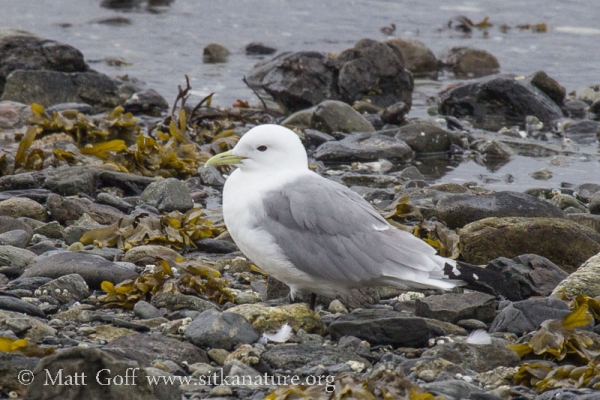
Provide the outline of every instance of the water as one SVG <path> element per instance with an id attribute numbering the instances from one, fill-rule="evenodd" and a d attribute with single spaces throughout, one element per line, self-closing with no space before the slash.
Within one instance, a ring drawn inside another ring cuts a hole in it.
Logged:
<path id="1" fill-rule="evenodd" d="M 41 36 L 69 44 L 81 50 L 91 67 L 110 76 L 125 75 L 141 79 L 172 102 L 177 92 L 177 85 L 184 85 L 184 73 L 189 76 L 195 95 L 202 97 L 215 91 L 214 104 L 229 106 L 239 98 L 255 103 L 256 99 L 241 80 L 259 59 L 245 55 L 244 47 L 251 42 L 261 42 L 282 51 L 314 50 L 324 52 L 341 52 L 363 38 L 386 40 L 379 28 L 393 23 L 397 25 L 396 36 L 418 38 L 437 54 L 452 46 L 470 46 L 487 50 L 499 59 L 502 72 L 527 75 L 542 69 L 571 91 L 583 86 L 599 83 L 600 54 L 597 43 L 600 38 L 600 13 L 595 2 L 580 0 L 555 0 L 507 1 L 485 0 L 450 3 L 433 0 L 406 1 L 382 0 L 327 1 L 263 0 L 224 0 L 218 1 L 174 0 L 170 5 L 152 8 L 142 0 L 131 10 L 115 10 L 101 7 L 100 0 L 2 0 L 0 15 L 5 24 L 10 20 L 10 27 L 26 30 Z M 487 36 L 477 30 L 469 37 L 444 28 L 448 20 L 463 14 L 476 23 L 488 16 L 493 25 Z M 499 175 L 469 161 L 455 167 L 448 165 L 446 178 L 475 180 L 476 176 L 491 173 Z M 573 170 L 571 174 L 558 174 L 546 185 L 553 185 L 557 175 L 578 183 L 594 176 L 589 171 L 597 170 L 597 162 L 573 163 L 561 170 Z M 425 117 L 425 102 L 418 99 L 435 93 L 452 81 L 442 76 L 439 85 L 418 86 L 414 94 L 417 99 L 409 117 Z M 226 64 L 203 64 L 202 51 L 205 45 L 217 41 L 232 52 Z M 515 157 L 512 162 L 502 167 L 500 174 L 518 175 L 531 172 L 547 161 Z M 517 24 L 547 23 L 548 30 L 545 34 L 517 30 Z M 96 23 L 102 18 L 126 17 L 132 21 L 130 25 L 115 26 Z M 103 62 L 109 58 L 122 59 L 132 65 L 115 67 Z M 486 187 L 499 188 L 516 184 L 491 182 Z M 504 23 L 514 28 L 503 34 L 498 27 Z"/>

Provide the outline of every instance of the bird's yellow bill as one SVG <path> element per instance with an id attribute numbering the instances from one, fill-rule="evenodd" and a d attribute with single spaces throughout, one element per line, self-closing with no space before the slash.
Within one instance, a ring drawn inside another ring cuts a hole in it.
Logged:
<path id="1" fill-rule="evenodd" d="M 215 166 L 228 165 L 236 165 L 246 158 L 244 157 L 233 155 L 231 149 L 230 151 L 224 152 L 216 155 L 212 157 L 205 163 L 205 167 Z"/>

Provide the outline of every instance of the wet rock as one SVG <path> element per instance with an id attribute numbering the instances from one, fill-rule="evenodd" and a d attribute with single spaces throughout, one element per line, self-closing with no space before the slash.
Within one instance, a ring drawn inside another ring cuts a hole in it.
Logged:
<path id="1" fill-rule="evenodd" d="M 318 147 L 314 155 L 315 159 L 322 161 L 374 161 L 380 159 L 385 159 L 403 161 L 409 160 L 413 155 L 411 148 L 403 141 L 389 136 L 378 133 L 363 133 L 351 135 L 342 140 L 338 141 L 327 142 Z"/>
<path id="2" fill-rule="evenodd" d="M 40 341 L 47 336 L 56 336 L 57 332 L 55 329 L 35 318 L 28 316 L 33 314 L 26 315 L 21 311 L 4 311 L 0 310 L 0 331 L 11 331 L 20 338 L 25 338 L 35 343 Z M 30 309 L 32 313 L 37 313 L 36 317 L 44 318 L 43 313 L 39 314 L 41 310 L 34 311 L 34 309 Z"/>
<path id="3" fill-rule="evenodd" d="M 556 80 L 550 77 L 543 71 L 536 71 L 529 79 L 531 84 L 535 86 L 543 92 L 558 105 L 561 106 L 563 103 L 565 98 L 566 92 L 565 88 L 560 85 Z"/>
<path id="4" fill-rule="evenodd" d="M 110 225 L 126 215 L 113 207 L 96 203 L 86 198 L 67 198 L 54 194 L 48 195 L 47 204 L 48 210 L 54 219 L 63 224 L 76 221 L 86 213 L 95 221 L 102 225 Z"/>
<path id="5" fill-rule="evenodd" d="M 37 255 L 28 250 L 16 247 L 9 245 L 0 245 L 0 266 L 12 266 L 17 267 L 23 269 L 27 267 L 33 260 Z"/>
<path id="6" fill-rule="evenodd" d="M 14 247 L 23 248 L 27 247 L 33 236 L 24 230 L 13 230 L 8 232 L 2 233 L 0 235 L 0 245 L 9 245 Z"/>
<path id="7" fill-rule="evenodd" d="M 134 306 L 134 313 L 138 318 L 143 319 L 148 319 L 159 318 L 165 314 L 157 308 L 153 306 L 149 303 L 142 300 L 137 302 Z"/>
<path id="8" fill-rule="evenodd" d="M 11 198 L 0 202 L 0 215 L 14 217 L 12 218 L 26 217 L 42 221 L 46 221 L 48 217 L 45 209 L 42 205 L 35 201 L 25 197 L 13 197 Z"/>
<path id="9" fill-rule="evenodd" d="M 495 315 L 496 304 L 495 297 L 487 294 L 476 292 L 471 293 L 451 293 L 440 295 L 435 295 L 415 300 L 416 307 L 415 312 L 415 316 L 435 319 L 442 321 L 454 323 L 458 322 L 459 320 L 473 318 L 485 322 L 490 322 L 494 319 Z"/>
<path id="10" fill-rule="evenodd" d="M 570 275 L 561 269 L 555 264 L 546 258 L 533 254 L 525 254 L 511 259 L 503 257 L 498 258 L 492 261 L 487 265 L 486 269 L 501 274 L 503 285 L 499 285 L 495 286 L 497 293 L 512 301 L 517 301 L 526 299 L 533 296 L 549 296 L 562 281 Z"/>
<path id="11" fill-rule="evenodd" d="M 175 259 L 180 256 L 176 251 L 170 248 L 164 246 L 154 245 L 143 245 L 134 247 L 127 251 L 123 257 L 122 256 L 122 261 L 128 262 L 136 264 L 144 262 L 146 260 L 154 260 L 158 258 L 169 259 Z"/>
<path id="12" fill-rule="evenodd" d="M 263 43 L 252 42 L 245 46 L 245 49 L 246 55 L 269 55 L 273 54 L 277 51 L 275 48 L 261 44 Z"/>
<path id="13" fill-rule="evenodd" d="M 195 241 L 194 243 L 196 246 L 198 251 L 209 253 L 226 254 L 234 252 L 238 250 L 237 246 L 233 243 L 226 240 L 211 239 L 206 239 Z"/>
<path id="14" fill-rule="evenodd" d="M 552 121 L 562 117 L 562 111 L 554 101 L 536 87 L 525 81 L 521 81 L 508 77 L 494 77 L 472 82 L 448 90 L 442 96 L 439 110 L 441 114 L 467 119 L 474 127 L 493 131 L 497 131 L 506 126 L 520 125 L 521 129 L 525 127 L 525 118 L 530 115 L 536 117 L 545 124 L 543 128 L 547 129 L 552 126 Z"/>
<path id="15" fill-rule="evenodd" d="M 435 123 L 430 121 L 418 120 L 401 126 L 394 138 L 402 140 L 416 153 L 432 153 L 449 151 L 452 145 L 461 146 L 462 142 L 461 138 L 456 134 L 445 130 Z"/>
<path id="16" fill-rule="evenodd" d="M 65 304 L 71 301 L 80 301 L 89 297 L 90 294 L 89 289 L 84 279 L 79 274 L 69 274 L 53 280 L 39 287 L 35 294 L 43 295 L 47 295 L 57 300 L 61 304 Z"/>
<path id="17" fill-rule="evenodd" d="M 133 334 L 117 338 L 109 343 L 104 349 L 112 354 L 124 357 L 136 361 L 142 366 L 150 366 L 154 360 L 161 359 L 171 360 L 180 363 L 186 362 L 190 364 L 201 362 L 209 362 L 205 351 L 189 343 L 171 338 L 162 335 L 146 334 Z"/>
<path id="18" fill-rule="evenodd" d="M 498 400 L 494 397 L 486 397 L 485 393 L 482 389 L 475 385 L 462 380 L 452 379 L 436 382 L 426 383 L 421 386 L 429 393 L 431 393 L 436 396 L 440 396 L 445 398 L 458 399 L 465 399 Z"/>
<path id="19" fill-rule="evenodd" d="M 194 202 L 190 194 L 188 187 L 181 181 L 175 178 L 169 178 L 154 182 L 147 186 L 140 198 L 140 202 L 156 207 L 161 212 L 171 212 L 176 210 L 184 213 L 193 208 Z"/>
<path id="20" fill-rule="evenodd" d="M 18 397 L 23 398 L 25 397 L 27 387 L 23 385 L 19 382 L 19 377 L 23 375 L 21 371 L 25 370 L 32 371 L 40 359 L 36 357 L 29 357 L 13 352 L 14 353 L 0 352 L 0 386 L 4 393 L 16 393 Z"/>
<path id="21" fill-rule="evenodd" d="M 9 101 L 0 101 L 0 129 L 16 129 L 26 124 L 28 118 L 31 113 L 29 106 L 21 103 Z"/>
<path id="22" fill-rule="evenodd" d="M 501 366 L 506 367 L 515 366 L 519 364 L 520 358 L 516 352 L 507 348 L 507 342 L 503 340 L 493 340 L 491 344 L 471 344 L 463 342 L 451 342 L 438 345 L 423 352 L 422 357 L 442 358 L 466 369 L 473 370 L 477 372 L 484 372 Z"/>
<path id="23" fill-rule="evenodd" d="M 318 104 L 327 99 L 336 99 L 333 86 L 333 71 L 326 67 L 324 61 L 325 55 L 315 52 L 302 52 L 292 53 L 286 52 L 264 62 L 257 64 L 248 76 L 248 80 L 253 87 L 260 87 L 273 97 L 276 102 L 292 112 L 308 108 Z"/>
<path id="24" fill-rule="evenodd" d="M 45 316 L 44 312 L 41 309 L 34 305 L 18 298 L 6 296 L 0 296 L 0 309 L 2 310 L 11 311 L 19 313 L 23 313 L 34 316 L 44 318 Z"/>
<path id="25" fill-rule="evenodd" d="M 573 221 L 578 223 L 589 227 L 599 233 L 600 233 L 600 215 L 596 215 L 580 213 L 574 213 L 572 214 L 567 214 L 567 218 Z"/>
<path id="26" fill-rule="evenodd" d="M 151 304 L 155 307 L 161 308 L 163 307 L 171 311 L 180 310 L 190 310 L 203 311 L 211 309 L 218 309 L 215 305 L 209 301 L 199 298 L 199 297 L 177 293 L 170 293 L 162 292 L 152 297 Z"/>
<path id="27" fill-rule="evenodd" d="M 475 78 L 498 73 L 500 65 L 496 57 L 484 50 L 475 49 L 466 47 L 452 47 L 442 59 L 442 64 L 452 70 L 457 77 L 462 78 Z"/>
<path id="28" fill-rule="evenodd" d="M 365 310 L 357 310 L 334 320 L 329 326 L 329 332 L 333 340 L 337 340 L 343 336 L 354 336 L 367 341 L 372 345 L 391 345 L 395 347 L 422 347 L 426 345 L 429 339 L 429 328 L 427 322 L 422 318 L 417 318 L 401 313 L 389 310 L 375 309 L 367 309 Z"/>
<path id="29" fill-rule="evenodd" d="M 460 240 L 459 247 L 466 262 L 473 264 L 485 264 L 498 257 L 513 257 L 533 251 L 537 254 L 547 258 L 569 273 L 573 272 L 585 261 L 592 256 L 600 252 L 600 234 L 587 227 L 565 219 L 549 218 L 487 218 L 469 224 L 459 231 Z"/>
<path id="30" fill-rule="evenodd" d="M 321 334 L 325 333 L 325 327 L 319 315 L 309 309 L 303 304 L 298 303 L 281 306 L 269 307 L 259 304 L 243 304 L 229 309 L 224 313 L 235 313 L 244 316 L 252 325 L 255 331 L 261 334 L 265 332 L 273 333 L 280 329 L 286 323 L 290 325 L 296 333 L 300 328 L 309 333 L 315 332 Z"/>
<path id="31" fill-rule="evenodd" d="M 328 100 L 319 104 L 312 115 L 310 127 L 317 130 L 330 134 L 334 132 L 352 133 L 353 132 L 373 132 L 374 128 L 368 121 L 349 105 L 340 101 Z"/>
<path id="32" fill-rule="evenodd" d="M 595 193 L 591 195 L 589 202 L 588 209 L 589 207 L 589 212 L 596 215 L 600 214 L 600 192 L 595 192 Z"/>
<path id="33" fill-rule="evenodd" d="M 433 52 L 423 43 L 416 39 L 391 38 L 386 41 L 386 44 L 399 51 L 402 57 L 403 63 L 405 68 L 413 73 L 415 77 L 420 78 L 424 77 L 437 78 L 438 74 L 438 61 Z"/>
<path id="34" fill-rule="evenodd" d="M 71 46 L 54 41 L 28 35 L 12 35 L 0 37 L 0 86 L 0 92 L 4 91 L 6 80 L 9 74 L 15 70 L 50 70 L 66 72 L 83 72 L 88 70 L 81 52 Z M 28 101 L 23 103 L 30 104 Z"/>
<path id="35" fill-rule="evenodd" d="M 64 166 L 47 172 L 47 175 L 44 181 L 44 187 L 50 190 L 54 193 L 64 196 L 71 196 L 83 193 L 93 196 L 96 190 L 96 182 L 97 172 L 93 169 L 89 167 L 69 166 Z M 43 177 L 36 178 L 33 179 L 43 179 Z"/>
<path id="36" fill-rule="evenodd" d="M 44 277 L 20 278 L 20 277 L 15 279 L 10 282 L 10 288 L 14 290 L 27 290 L 33 293 L 33 291 L 52 279 Z"/>
<path id="37" fill-rule="evenodd" d="M 565 102 L 563 106 L 563 110 L 564 110 L 567 117 L 575 119 L 581 119 L 586 118 L 589 108 L 588 104 L 583 101 L 577 99 L 573 99 Z"/>
<path id="38" fill-rule="evenodd" d="M 72 73 L 48 71 L 36 71 L 16 70 L 7 77 L 2 100 L 10 100 L 28 104 L 37 103 L 47 107 L 58 103 L 79 102 L 84 102 L 91 105 L 94 113 L 98 113 L 112 109 L 118 106 L 120 102 L 117 86 L 108 76 L 99 73 L 85 72 L 76 72 Z"/>
<path id="39" fill-rule="evenodd" d="M 135 115 L 143 114 L 157 117 L 161 115 L 162 112 L 166 111 L 169 107 L 168 102 L 157 92 L 153 89 L 149 89 L 138 93 L 136 93 L 126 100 L 123 106 L 125 112 L 130 112 Z"/>
<path id="40" fill-rule="evenodd" d="M 381 113 L 380 117 L 382 123 L 387 124 L 399 125 L 403 123 L 407 114 L 410 110 L 410 107 L 406 104 L 402 102 L 398 102 L 384 109 Z"/>
<path id="41" fill-rule="evenodd" d="M 118 359 L 101 350 L 92 348 L 80 348 L 76 347 L 42 359 L 33 371 L 33 381 L 27 390 L 27 397 L 38 399 L 52 399 L 56 398 L 67 399 L 124 399 L 156 399 L 153 386 L 148 382 L 146 372 L 142 369 L 137 369 L 137 363 Z M 62 375 L 63 379 L 71 378 L 71 384 L 43 385 L 48 375 L 55 377 Z M 121 377 L 123 384 L 115 384 L 117 377 Z M 130 376 L 129 385 L 124 385 L 126 376 Z M 85 383 L 81 382 L 82 376 L 86 376 Z M 80 378 L 77 383 L 76 376 Z M 131 377 L 135 373 L 135 378 Z"/>
<path id="42" fill-rule="evenodd" d="M 581 144 L 589 144 L 596 143 L 600 134 L 600 122 L 596 121 L 586 120 L 582 120 L 580 121 L 572 122 L 565 128 L 564 133 L 564 137 L 568 138 L 576 143 Z"/>
<path id="43" fill-rule="evenodd" d="M 443 198 L 437 203 L 436 208 L 437 213 L 440 219 L 446 223 L 450 229 L 464 226 L 469 223 L 490 217 L 530 217 L 563 218 L 564 214 L 560 209 L 546 201 L 533 196 L 521 193 L 508 191 L 504 191 L 491 194 L 473 196 L 469 194 L 450 196 Z"/>
<path id="44" fill-rule="evenodd" d="M 72 244 L 79 241 L 82 236 L 86 233 L 93 230 L 103 228 L 107 226 L 100 224 L 92 218 L 85 212 L 77 221 L 73 223 L 64 230 L 65 242 L 68 246 Z"/>
<path id="45" fill-rule="evenodd" d="M 372 104 L 383 107 L 387 107 L 398 102 L 403 102 L 410 106 L 412 102 L 412 93 L 414 85 L 412 74 L 404 68 L 402 60 L 392 48 L 386 44 L 369 39 L 362 39 L 356 43 L 354 47 L 346 50 L 335 56 L 331 56 L 327 59 L 326 64 L 337 71 L 337 83 L 335 87 L 339 95 L 339 99 L 351 104 L 358 100 L 369 100 Z"/>
<path id="46" fill-rule="evenodd" d="M 553 175 L 552 171 L 547 168 L 543 168 L 538 170 L 531 173 L 530 175 L 533 179 L 540 180 L 547 180 L 551 179 Z"/>
<path id="47" fill-rule="evenodd" d="M 473 148 L 480 153 L 491 158 L 495 161 L 505 160 L 509 160 L 515 153 L 510 146 L 500 141 L 492 140 L 480 139 L 472 142 L 472 148 Z"/>
<path id="48" fill-rule="evenodd" d="M 560 388 L 546 391 L 542 393 L 538 393 L 536 396 L 536 399 L 541 400 L 553 400 L 557 399 L 564 400 L 598 400 L 598 394 L 597 390 L 589 389 L 578 389 Z"/>
<path id="49" fill-rule="evenodd" d="M 583 183 L 576 187 L 574 192 L 578 198 L 585 202 L 585 203 L 589 203 L 592 195 L 597 192 L 600 192 L 600 184 L 592 183 Z"/>
<path id="50" fill-rule="evenodd" d="M 206 346 L 228 350 L 239 344 L 250 344 L 258 340 L 259 336 L 252 327 L 245 317 L 236 313 L 222 312 L 210 309 L 203 312 L 195 318 L 185 331 L 184 335 L 187 340 L 200 347 Z"/>
<path id="51" fill-rule="evenodd" d="M 587 213 L 588 211 L 587 207 L 581 202 L 573 196 L 567 194 L 559 193 L 554 195 L 550 201 L 550 203 L 554 205 L 562 210 L 572 209 L 576 209 L 578 212 Z"/>
<path id="52" fill-rule="evenodd" d="M 34 229 L 33 233 L 36 234 L 42 235 L 50 239 L 64 239 L 66 234 L 65 230 L 56 220 L 51 222 L 43 225 L 39 227 Z M 72 243 L 67 243 L 70 244 Z"/>
<path id="53" fill-rule="evenodd" d="M 102 257 L 81 253 L 63 252 L 53 253 L 53 254 L 37 256 L 25 271 L 22 276 L 23 278 L 30 277 L 39 277 L 41 276 L 56 279 L 69 274 L 79 274 L 92 289 L 99 289 L 102 281 L 109 281 L 115 284 L 119 283 L 127 279 L 134 279 L 139 275 L 130 269 L 106 260 Z"/>
<path id="54" fill-rule="evenodd" d="M 564 292 L 569 298 L 573 298 L 580 294 L 583 294 L 592 297 L 600 296 L 600 255 L 595 255 L 586 261 L 575 271 L 570 275 L 564 277 L 564 280 L 557 285 L 552 292 L 552 296 L 560 296 Z"/>
<path id="55" fill-rule="evenodd" d="M 122 189 L 126 195 L 130 195 L 135 196 L 140 195 L 149 184 L 156 181 L 156 178 L 148 177 L 120 172 L 112 171 L 100 171 L 97 178 L 99 186 L 104 187 L 116 187 Z"/>
<path id="56" fill-rule="evenodd" d="M 372 364 L 366 359 L 349 350 L 331 346 L 322 346 L 318 344 L 307 343 L 296 345 L 277 345 L 261 354 L 261 360 L 267 363 L 271 367 L 276 369 L 293 370 L 299 368 L 309 368 L 319 366 L 329 366 L 350 361 L 356 361 L 364 364 L 368 368 Z"/>
<path id="57" fill-rule="evenodd" d="M 203 52 L 203 63 L 222 63 L 226 62 L 230 53 L 228 49 L 224 46 L 216 43 L 210 43 L 204 47 Z"/>
<path id="58" fill-rule="evenodd" d="M 133 209 L 133 205 L 129 202 L 126 201 L 121 198 L 110 193 L 102 192 L 97 195 L 96 199 L 99 203 L 111 206 L 123 212 L 128 213 Z"/>
<path id="59" fill-rule="evenodd" d="M 502 332 L 509 332 L 521 335 L 526 332 L 536 330 L 543 321 L 550 319 L 562 319 L 571 312 L 566 302 L 552 298 L 545 298 L 543 299 L 530 299 L 512 303 L 505 307 L 501 311 L 494 320 L 489 330 L 489 333 Z"/>

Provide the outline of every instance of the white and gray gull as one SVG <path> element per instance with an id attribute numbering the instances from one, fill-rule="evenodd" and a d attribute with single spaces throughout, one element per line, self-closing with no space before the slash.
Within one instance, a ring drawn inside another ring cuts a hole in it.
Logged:
<path id="1" fill-rule="evenodd" d="M 228 231 L 239 248 L 250 260 L 271 275 L 289 286 L 292 300 L 296 291 L 307 291 L 313 294 L 311 305 L 314 309 L 314 294 L 334 296 L 338 293 L 348 293 L 351 289 L 372 286 L 398 286 L 410 288 L 432 288 L 451 289 L 463 282 L 449 279 L 444 274 L 445 263 L 455 267 L 455 261 L 437 255 L 434 248 L 407 232 L 394 228 L 365 200 L 347 187 L 327 179 L 309 170 L 306 152 L 297 134 L 286 128 L 276 125 L 260 125 L 243 135 L 233 150 L 216 155 L 206 162 L 205 166 L 234 165 L 238 167 L 226 180 L 223 193 L 223 215 Z"/>

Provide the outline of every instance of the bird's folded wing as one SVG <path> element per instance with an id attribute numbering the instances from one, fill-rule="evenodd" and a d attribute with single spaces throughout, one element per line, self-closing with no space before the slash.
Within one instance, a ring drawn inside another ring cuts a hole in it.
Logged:
<path id="1" fill-rule="evenodd" d="M 331 280 L 358 282 L 372 281 L 387 276 L 395 279 L 418 282 L 429 277 L 441 279 L 443 263 L 432 258 L 435 254 L 434 249 L 408 233 L 391 227 L 370 204 L 348 188 L 326 179 L 311 175 L 302 177 L 278 189 L 266 193 L 263 198 L 264 214 L 257 222 L 257 228 L 263 229 L 273 236 L 277 244 L 295 267 L 313 276 Z"/>

